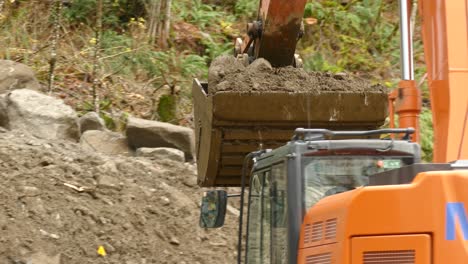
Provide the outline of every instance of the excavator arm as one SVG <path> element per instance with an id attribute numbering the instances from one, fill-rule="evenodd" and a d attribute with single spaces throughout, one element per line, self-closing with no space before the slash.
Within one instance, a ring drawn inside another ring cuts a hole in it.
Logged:
<path id="1" fill-rule="evenodd" d="M 468 19 L 466 11 L 468 10 L 468 2 L 464 0 L 454 0 L 448 1 L 436 0 L 418 1 L 419 12 L 422 19 L 421 27 L 427 66 L 427 72 L 434 126 L 434 162 L 449 162 L 468 158 L 468 94 L 465 87 L 468 82 Z M 411 6 L 413 1 L 405 0 L 400 0 L 402 37 L 402 81 L 399 88 L 390 95 L 390 113 L 391 125 L 393 125 L 393 112 L 399 115 L 399 128 L 412 127 L 417 129 L 413 141 L 419 141 L 419 115 L 421 111 L 421 94 L 414 80 L 413 66 L 412 39 L 409 23 Z"/>
<path id="2" fill-rule="evenodd" d="M 270 62 L 273 67 L 282 67 L 289 66 L 294 64 L 294 58 L 297 42 L 303 33 L 302 20 L 307 0 L 261 0 L 257 20 L 247 25 L 247 35 L 244 40 L 236 39 L 236 54 L 247 53 L 251 60 L 259 58 L 263 58 Z"/>

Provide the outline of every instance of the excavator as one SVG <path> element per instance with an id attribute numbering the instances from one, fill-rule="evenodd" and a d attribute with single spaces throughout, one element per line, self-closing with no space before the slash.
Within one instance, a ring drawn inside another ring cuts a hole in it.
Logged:
<path id="1" fill-rule="evenodd" d="M 206 228 L 221 227 L 224 223 L 227 202 L 230 197 L 240 196 L 240 207 L 237 263 L 366 264 L 468 264 L 468 161 L 468 101 L 468 0 L 419 0 L 418 5 L 424 44 L 435 136 L 433 163 L 422 163 L 419 143 L 419 116 L 421 109 L 421 94 L 414 80 L 411 19 L 412 0 L 399 0 L 401 41 L 401 57 L 402 79 L 397 89 L 384 98 L 378 94 L 356 94 L 349 92 L 324 92 L 319 94 L 276 92 L 249 93 L 232 91 L 208 94 L 208 84 L 195 80 L 193 87 L 199 185 L 212 188 L 232 186 L 241 187 L 241 195 L 229 195 L 225 190 L 211 190 L 204 193 L 201 205 L 200 226 Z M 306 0 L 261 0 L 257 21 L 248 24 L 246 38 L 236 40 L 236 55 L 252 62 L 260 58 L 266 59 L 275 67 L 300 66 L 294 54 L 301 32 L 301 24 Z M 380 129 L 389 112 L 390 128 Z M 394 115 L 398 115 L 399 128 L 394 128 Z"/>

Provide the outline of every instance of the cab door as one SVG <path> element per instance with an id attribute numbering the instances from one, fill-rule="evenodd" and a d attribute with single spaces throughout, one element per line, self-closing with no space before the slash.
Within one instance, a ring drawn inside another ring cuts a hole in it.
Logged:
<path id="1" fill-rule="evenodd" d="M 271 248 L 270 244 L 271 238 L 271 231 L 270 210 L 271 202 L 269 196 L 269 189 L 271 175 L 270 170 L 257 172 L 252 175 L 250 188 L 249 201 L 249 209 L 247 231 L 246 254 L 246 263 L 251 264 L 270 264 Z"/>
<path id="2" fill-rule="evenodd" d="M 287 209 L 286 176 L 284 164 L 280 163 L 272 166 L 269 169 L 254 173 L 251 178 L 249 201 L 249 209 L 247 231 L 246 254 L 246 263 L 251 264 L 281 264 L 288 263 L 288 255 L 287 216 Z"/>

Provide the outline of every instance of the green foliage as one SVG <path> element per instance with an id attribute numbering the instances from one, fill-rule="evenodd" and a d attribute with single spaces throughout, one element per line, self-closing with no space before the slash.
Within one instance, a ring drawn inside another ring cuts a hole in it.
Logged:
<path id="1" fill-rule="evenodd" d="M 123 35 L 111 30 L 108 30 L 103 33 L 102 42 L 102 50 L 103 52 L 101 62 L 107 72 L 112 72 L 134 77 L 135 79 L 142 78 L 154 79 L 154 86 L 159 87 L 165 84 L 172 86 L 181 83 L 190 83 L 192 78 L 196 76 L 201 77 L 206 76 L 208 67 L 207 68 L 206 58 L 192 53 L 186 52 L 181 53 L 174 48 L 162 51 L 154 50 L 149 44 L 143 43 L 137 43 L 130 35 Z"/>
<path id="2" fill-rule="evenodd" d="M 226 54 L 233 51 L 234 47 L 233 42 L 221 42 L 217 41 L 210 37 L 202 40 L 202 44 L 205 45 L 205 55 L 211 60 L 223 54 Z"/>
<path id="3" fill-rule="evenodd" d="M 159 120 L 160 120 L 164 122 L 170 122 L 175 120 L 176 118 L 176 107 L 177 103 L 175 95 L 164 95 L 160 97 L 157 112 L 159 116 Z"/>
<path id="4" fill-rule="evenodd" d="M 174 12 L 178 14 L 178 17 L 184 21 L 197 26 L 201 31 L 201 37 L 200 44 L 204 46 L 203 50 L 200 55 L 206 57 L 206 62 L 210 63 L 212 59 L 218 56 L 232 51 L 234 47 L 233 42 L 233 38 L 237 35 L 235 31 L 232 27 L 236 20 L 236 17 L 232 14 L 218 6 L 210 4 L 205 4 L 200 0 L 195 0 L 193 1 L 184 1 L 174 2 Z"/>
<path id="5" fill-rule="evenodd" d="M 188 2 L 176 2 L 174 3 L 176 11 L 178 14 L 178 16 L 186 22 L 193 24 L 197 26 L 203 30 L 209 27 L 216 26 L 221 20 L 226 18 L 228 15 L 221 10 L 217 10 L 215 5 L 204 4 L 201 0 L 195 0 Z"/>
<path id="6" fill-rule="evenodd" d="M 399 41 L 397 33 L 398 25 L 397 12 L 393 18 L 382 19 L 383 13 L 389 13 L 396 12 L 396 6 L 387 4 L 387 1 L 381 0 L 372 1 L 368 0 L 358 1 L 352 1 L 347 5 L 341 5 L 340 1 L 314 1 L 307 3 L 305 16 L 316 18 L 318 23 L 307 28 L 303 46 L 306 47 L 302 53 L 307 69 L 318 71 L 338 71 L 365 72 L 374 73 L 377 78 L 387 71 L 399 59 Z M 318 58 L 320 62 L 314 62 Z"/>
<path id="7" fill-rule="evenodd" d="M 144 0 L 114 0 L 106 1 L 104 0 L 104 11 L 103 24 L 108 27 L 117 28 L 124 26 L 132 17 L 140 17 L 145 15 Z M 93 25 L 95 21 L 97 0 L 78 0 L 73 2 L 70 6 L 64 9 L 64 15 L 71 25 L 78 25 L 81 23 L 88 25 Z"/>
<path id="8" fill-rule="evenodd" d="M 424 161 L 431 162 L 433 158 L 433 140 L 434 142 L 433 129 L 432 114 L 429 108 L 423 108 L 423 110 L 420 116 L 421 138 L 422 158 Z"/>
<path id="9" fill-rule="evenodd" d="M 190 79 L 196 76 L 204 76 L 207 72 L 207 66 L 203 57 L 193 54 L 178 54 L 175 48 L 167 51 L 163 51 L 149 52 L 148 57 L 141 57 L 139 58 L 142 63 L 137 64 L 142 64 L 151 76 L 161 76 L 164 83 L 172 86 L 184 81 L 191 81 Z M 149 59 L 151 63 L 148 62 L 147 59 Z"/>
<path id="10" fill-rule="evenodd" d="M 236 1 L 234 9 L 237 16 L 247 16 L 253 18 L 257 15 L 256 13 L 258 9 L 259 5 L 259 0 L 239 0 L 237 1 Z"/>

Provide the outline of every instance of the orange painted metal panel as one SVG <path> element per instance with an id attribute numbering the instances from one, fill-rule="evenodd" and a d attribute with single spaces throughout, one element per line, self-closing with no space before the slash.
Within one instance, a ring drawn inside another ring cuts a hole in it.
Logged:
<path id="1" fill-rule="evenodd" d="M 445 162 L 460 159 L 468 159 L 468 145 L 463 142 L 467 120 L 466 118 L 468 102 L 468 17 L 467 13 L 468 5 L 466 0 L 420 0 L 419 3 L 421 15 L 423 19 L 422 27 L 428 73 L 428 78 L 431 95 L 431 105 L 433 112 L 434 132 L 435 136 L 434 149 L 434 162 Z"/>
<path id="2" fill-rule="evenodd" d="M 321 246 L 310 248 L 300 250 L 298 256 L 298 264 L 320 263 L 333 264 L 345 264 L 344 262 L 340 262 L 338 258 L 337 249 L 336 244 L 328 244 Z"/>
<path id="3" fill-rule="evenodd" d="M 448 203 L 464 203 L 468 211 L 468 193 L 466 189 L 468 185 L 468 171 L 440 171 L 420 173 L 412 184 L 364 187 L 348 192 L 331 196 L 323 199 L 310 209 L 305 218 L 302 231 L 306 225 L 332 218 L 338 218 L 336 249 L 339 249 L 337 257 L 338 263 L 347 263 L 351 255 L 351 239 L 357 236 L 374 236 L 412 234 L 431 234 L 433 241 L 433 264 L 466 264 L 468 260 L 468 240 L 464 239 L 465 234 L 459 222 L 456 226 L 456 240 L 446 240 L 446 212 Z M 301 234 L 300 250 L 311 248 L 302 241 L 305 234 Z"/>
<path id="4" fill-rule="evenodd" d="M 405 260 L 409 261 L 414 260 L 413 264 L 431 264 L 431 237 L 428 235 L 423 234 L 419 235 L 407 235 L 385 236 L 361 237 L 352 238 L 352 264 L 371 263 L 379 263 L 379 262 L 372 262 L 380 259 L 380 264 L 381 263 L 410 263 L 408 262 L 402 262 Z M 373 253 L 374 258 L 366 260 L 366 253 Z M 394 251 L 394 255 L 390 253 Z"/>

